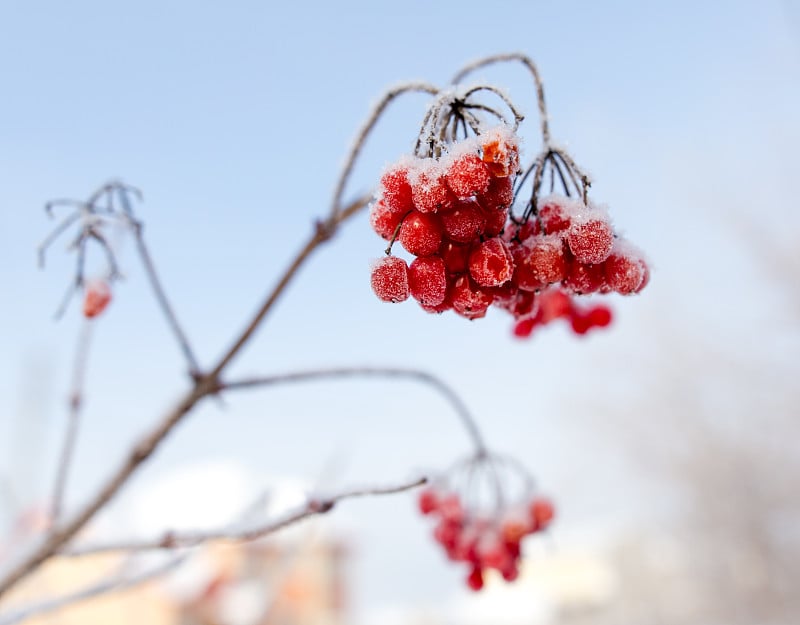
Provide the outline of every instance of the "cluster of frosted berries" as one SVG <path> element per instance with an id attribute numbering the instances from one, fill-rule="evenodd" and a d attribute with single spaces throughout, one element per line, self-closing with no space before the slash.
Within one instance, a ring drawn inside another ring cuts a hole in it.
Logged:
<path id="1" fill-rule="evenodd" d="M 414 258 L 410 265 L 400 257 L 388 255 L 374 264 L 371 276 L 372 289 L 382 301 L 397 302 L 413 297 L 428 312 L 440 313 L 450 309 L 469 319 L 483 317 L 494 299 L 494 290 L 509 282 L 514 270 L 514 261 L 503 235 L 513 197 L 513 183 L 519 168 L 518 139 L 512 129 L 499 125 L 479 135 L 450 145 L 448 153 L 440 158 L 406 157 L 387 169 L 381 179 L 378 198 L 371 208 L 370 219 L 373 230 L 392 244 L 396 239 Z"/>
<path id="2" fill-rule="evenodd" d="M 469 571 L 466 581 L 469 588 L 476 591 L 483 587 L 485 571 L 494 569 L 507 581 L 514 581 L 518 576 L 522 541 L 524 537 L 545 530 L 554 517 L 554 508 L 549 499 L 535 496 L 526 502 L 505 510 L 498 516 L 489 516 L 470 513 L 457 492 L 429 487 L 420 493 L 418 503 L 420 511 L 437 519 L 434 534 L 435 540 L 442 546 L 450 561 L 467 563 Z"/>
<path id="3" fill-rule="evenodd" d="M 641 252 L 614 231 L 606 210 L 565 196 L 554 195 L 539 199 L 537 210 L 521 223 L 509 218 L 509 208 L 513 201 L 513 183 L 518 167 L 517 139 L 511 130 L 501 126 L 479 136 L 453 144 L 451 151 L 441 158 L 405 158 L 388 169 L 382 177 L 378 198 L 371 208 L 370 221 L 376 233 L 392 243 L 396 238 L 415 259 L 409 264 L 402 258 L 390 255 L 380 259 L 372 267 L 371 284 L 380 300 L 399 303 L 413 296 L 426 311 L 438 313 L 451 309 L 470 320 L 484 316 L 491 305 L 504 309 L 530 329 L 551 319 L 541 308 L 547 303 L 542 295 L 555 286 L 569 296 L 614 292 L 627 295 L 640 292 L 648 282 L 649 270 Z M 611 322 L 606 308 L 585 312 L 572 305 L 570 317 L 573 329 L 580 334 Z"/>
<path id="4" fill-rule="evenodd" d="M 98 279 L 90 281 L 85 285 L 83 305 L 83 313 L 85 317 L 90 319 L 99 316 L 106 308 L 111 300 L 111 288 L 107 281 Z"/>

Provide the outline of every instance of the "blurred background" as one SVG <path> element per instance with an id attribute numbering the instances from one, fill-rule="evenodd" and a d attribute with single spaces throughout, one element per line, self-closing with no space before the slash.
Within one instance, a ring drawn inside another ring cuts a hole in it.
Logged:
<path id="1" fill-rule="evenodd" d="M 655 271 L 641 296 L 609 299 L 617 317 L 611 328 L 577 338 L 564 326 L 549 326 L 523 342 L 511 336 L 511 319 L 496 311 L 474 323 L 450 314 L 430 317 L 413 304 L 383 305 L 369 290 L 369 264 L 384 248 L 363 212 L 312 258 L 230 371 L 242 375 L 341 365 L 394 365 L 434 371 L 455 388 L 474 412 L 492 447 L 522 460 L 558 507 L 558 521 L 547 535 L 528 539 L 521 578 L 510 586 L 492 578 L 479 596 L 466 589 L 463 568 L 447 562 L 410 494 L 345 502 L 333 514 L 270 541 L 247 547 L 214 547 L 195 554 L 164 581 L 59 612 L 47 622 L 293 623 L 726 624 L 789 624 L 800 619 L 800 387 L 800 270 L 796 178 L 800 99 L 800 6 L 795 2 L 420 2 L 139 2 L 125 6 L 96 1 L 52 2 L 6 0 L 0 7 L 0 277 L 4 293 L 0 327 L 0 569 L 29 538 L 52 490 L 60 441 L 64 436 L 74 351 L 83 321 L 76 300 L 58 323 L 52 319 L 75 267 L 64 238 L 49 250 L 45 271 L 37 269 L 36 248 L 54 225 L 41 208 L 52 197 L 86 198 L 109 178 L 121 178 L 145 191 L 138 213 L 164 282 L 204 366 L 218 358 L 327 209 L 345 153 L 359 125 L 386 87 L 410 79 L 445 85 L 461 65 L 484 55 L 518 50 L 535 58 L 544 80 L 553 136 L 594 176 L 593 197 L 608 204 L 618 229 L 648 252 Z M 165 528 L 217 527 L 266 488 L 272 512 L 301 499 L 308 489 L 395 482 L 421 471 L 445 468 L 469 452 L 469 441 L 448 404 L 429 389 L 406 382 L 351 380 L 248 392 L 203 404 L 171 437 L 90 529 L 89 538 L 148 537 Z M 184 363 L 150 292 L 131 245 L 120 250 L 125 279 L 93 335 L 84 418 L 66 502 L 67 512 L 84 502 L 133 441 L 189 386 Z M 410 95 L 392 105 L 359 160 L 346 196 L 353 197 L 373 187 L 382 168 L 413 147 L 427 100 Z M 109 557 L 54 564 L 22 589 L 19 600 L 59 594 L 120 565 Z M 539 146 L 533 86 L 521 67 L 509 65 L 478 74 L 505 88 L 526 113 L 524 155 L 532 156 Z"/>

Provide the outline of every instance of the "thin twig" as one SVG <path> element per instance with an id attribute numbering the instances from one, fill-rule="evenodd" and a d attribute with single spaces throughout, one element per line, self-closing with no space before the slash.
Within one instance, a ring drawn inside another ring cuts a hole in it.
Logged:
<path id="1" fill-rule="evenodd" d="M 64 440 L 56 475 L 50 517 L 50 527 L 55 528 L 58 524 L 60 518 L 75 446 L 80 426 L 80 421 L 83 405 L 83 393 L 92 333 L 94 325 L 93 321 L 85 320 L 79 336 L 73 369 L 73 378 L 70 392 L 67 430 Z"/>
<path id="2" fill-rule="evenodd" d="M 167 573 L 177 567 L 186 559 L 187 555 L 180 555 L 165 563 L 133 575 L 123 573 L 109 580 L 100 582 L 75 592 L 34 604 L 28 605 L 0 617 L 0 625 L 13 625 L 34 616 L 40 616 L 79 602 L 102 595 L 129 589 L 157 578 Z"/>
<path id="3" fill-rule="evenodd" d="M 416 488 L 428 482 L 426 477 L 418 477 L 411 480 L 387 486 L 349 489 L 333 495 L 309 498 L 306 503 L 287 512 L 270 521 L 238 529 L 225 528 L 216 530 L 181 533 L 173 531 L 166 532 L 161 537 L 154 540 L 117 542 L 76 548 L 62 553 L 66 556 L 77 557 L 108 552 L 125 551 L 134 552 L 193 547 L 216 540 L 243 542 L 256 540 L 310 517 L 327 513 L 340 501 L 359 497 L 395 494 Z"/>
<path id="4" fill-rule="evenodd" d="M 314 381 L 337 378 L 360 377 L 406 378 L 426 384 L 436 390 L 449 402 L 471 439 L 478 455 L 486 453 L 486 444 L 475 419 L 457 393 L 440 378 L 428 372 L 414 369 L 391 367 L 343 367 L 283 373 L 270 376 L 257 377 L 219 383 L 220 391 L 254 388 L 290 383 Z"/>
<path id="5" fill-rule="evenodd" d="M 420 92 L 435 95 L 440 91 L 435 86 L 427 83 L 405 83 L 388 90 L 382 97 L 371 111 L 365 122 L 359 130 L 349 152 L 335 190 L 331 207 L 330 219 L 334 221 L 338 220 L 343 209 L 341 205 L 346 185 L 358 157 L 370 133 L 388 105 L 400 95 L 411 92 Z"/>
<path id="6" fill-rule="evenodd" d="M 453 79 L 453 83 L 457 84 L 468 74 L 476 70 L 489 65 L 502 62 L 517 61 L 521 62 L 530 72 L 534 80 L 540 117 L 541 130 L 543 141 L 546 147 L 550 142 L 550 136 L 548 118 L 545 101 L 543 84 L 537 67 L 531 58 L 526 55 L 519 53 L 509 53 L 490 56 L 476 61 L 464 67 L 457 73 Z"/>
<path id="7" fill-rule="evenodd" d="M 180 347 L 189 366 L 191 375 L 196 378 L 200 373 L 199 364 L 187 336 L 179 322 L 172 306 L 163 287 L 148 249 L 144 241 L 142 223 L 134 218 L 127 188 L 120 188 L 118 195 L 130 227 L 134 235 L 137 251 L 144 267 L 148 280 L 154 292 L 157 301 Z"/>

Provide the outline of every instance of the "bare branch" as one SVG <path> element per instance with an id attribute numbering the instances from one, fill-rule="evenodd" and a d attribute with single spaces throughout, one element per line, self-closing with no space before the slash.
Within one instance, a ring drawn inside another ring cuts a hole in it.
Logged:
<path id="1" fill-rule="evenodd" d="M 427 83 L 405 83 L 388 90 L 372 110 L 363 125 L 358 132 L 346 160 L 335 190 L 331 208 L 330 219 L 335 221 L 340 218 L 342 210 L 341 204 L 346 184 L 349 178 L 359 154 L 364 145 L 367 138 L 386 108 L 394 99 L 403 94 L 411 92 L 421 92 L 436 95 L 439 91 L 435 86 Z"/>
<path id="2" fill-rule="evenodd" d="M 307 518 L 327 513 L 340 501 L 359 497 L 389 495 L 407 491 L 427 483 L 427 477 L 421 477 L 387 486 L 354 488 L 329 496 L 309 498 L 305 504 L 287 512 L 268 522 L 241 529 L 226 528 L 217 530 L 187 533 L 167 532 L 155 540 L 118 542 L 76 548 L 62 553 L 66 556 L 76 557 L 107 552 L 156 550 L 193 547 L 215 540 L 224 540 L 242 542 L 256 540 Z"/>
<path id="3" fill-rule="evenodd" d="M 123 572 L 111 579 L 97 583 L 78 591 L 37 603 L 28 605 L 0 617 L 0 625 L 13 625 L 34 616 L 38 616 L 55 611 L 75 603 L 113 592 L 129 589 L 157 578 L 171 571 L 183 562 L 187 556 L 182 555 L 172 559 L 166 563 L 148 569 L 139 573 L 133 574 Z"/>
<path id="4" fill-rule="evenodd" d="M 360 377 L 405 378 L 425 384 L 433 388 L 449 402 L 472 441 L 479 455 L 486 454 L 486 445 L 476 421 L 458 394 L 448 385 L 434 374 L 420 370 L 394 367 L 346 367 L 299 371 L 260 377 L 249 378 L 220 383 L 219 387 L 221 391 L 264 387 L 289 383 L 306 382 L 337 378 Z"/>
<path id="5" fill-rule="evenodd" d="M 541 130 L 543 141 L 546 147 L 550 142 L 550 137 L 548 117 L 545 101 L 543 84 L 537 67 L 531 58 L 526 55 L 519 53 L 508 53 L 495 55 L 483 58 L 467 65 L 458 72 L 453 79 L 454 84 L 459 83 L 466 75 L 483 67 L 493 64 L 511 61 L 519 61 L 529 70 L 534 80 L 540 117 Z"/>
<path id="6" fill-rule="evenodd" d="M 78 435 L 83 404 L 83 391 L 93 328 L 94 324 L 90 321 L 85 321 L 80 334 L 73 367 L 73 379 L 70 392 L 67 430 L 64 440 L 55 481 L 51 507 L 50 520 L 51 527 L 56 527 L 59 522 L 75 445 Z"/>

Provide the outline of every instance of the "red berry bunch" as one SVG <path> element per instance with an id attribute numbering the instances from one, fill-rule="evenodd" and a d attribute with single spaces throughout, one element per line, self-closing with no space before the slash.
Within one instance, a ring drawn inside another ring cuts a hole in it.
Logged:
<path id="1" fill-rule="evenodd" d="M 415 257 L 410 264 L 395 256 L 387 256 L 374 264 L 371 277 L 372 289 L 381 300 L 397 302 L 412 296 L 428 312 L 441 312 L 450 309 L 470 319 L 484 316 L 493 299 L 493 289 L 509 281 L 513 273 L 513 261 L 506 241 L 502 238 L 513 197 L 513 181 L 519 166 L 518 139 L 511 127 L 497 126 L 479 135 L 456 142 L 441 157 L 406 157 L 388 168 L 382 176 L 377 199 L 370 208 L 370 220 L 373 230 L 392 244 L 397 239 L 404 249 Z"/>
<path id="2" fill-rule="evenodd" d="M 516 504 L 506 504 L 497 479 L 492 482 L 493 505 L 487 509 L 476 505 L 474 492 L 460 490 L 452 485 L 465 483 L 469 488 L 482 471 L 486 477 L 498 469 L 497 463 L 501 461 L 496 457 L 478 456 L 465 465 L 457 466 L 456 475 L 451 475 L 421 491 L 418 500 L 419 511 L 435 518 L 434 539 L 443 547 L 450 561 L 465 563 L 469 569 L 467 585 L 476 592 L 483 587 L 485 570 L 494 569 L 507 581 L 513 581 L 518 577 L 521 554 L 521 542 L 526 536 L 545 530 L 554 517 L 554 508 L 549 499 L 533 495 L 530 482 Z M 463 483 L 464 472 L 469 472 L 471 479 Z M 526 483 L 530 479 L 525 475 Z"/>
<path id="3" fill-rule="evenodd" d="M 85 287 L 83 306 L 83 313 L 86 318 L 93 318 L 99 315 L 104 311 L 111 300 L 111 288 L 107 281 L 99 279 L 88 282 Z"/>

